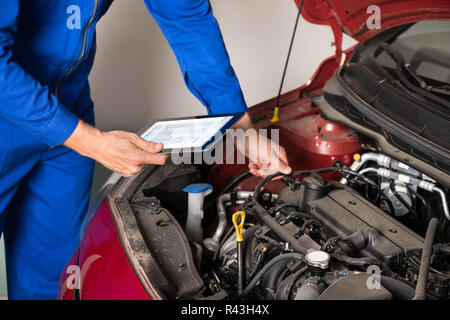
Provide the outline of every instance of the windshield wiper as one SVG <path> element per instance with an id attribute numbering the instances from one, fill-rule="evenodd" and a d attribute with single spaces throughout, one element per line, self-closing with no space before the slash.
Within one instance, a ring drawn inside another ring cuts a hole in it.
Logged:
<path id="1" fill-rule="evenodd" d="M 404 58 L 401 53 L 388 44 L 386 43 L 381 43 L 376 50 L 381 49 L 385 51 L 388 55 L 396 63 L 396 67 L 395 71 L 397 76 L 400 80 L 408 89 L 417 93 L 425 97 L 450 109 L 450 101 L 449 101 L 438 96 L 435 93 L 446 95 L 450 96 L 450 91 L 448 86 L 433 86 L 428 84 L 417 72 L 413 70 L 409 61 Z M 413 79 L 415 83 L 411 82 L 405 75 L 406 75 Z"/>

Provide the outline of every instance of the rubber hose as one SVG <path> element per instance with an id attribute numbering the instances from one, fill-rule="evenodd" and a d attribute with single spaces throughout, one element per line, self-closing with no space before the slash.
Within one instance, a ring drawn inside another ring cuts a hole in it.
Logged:
<path id="1" fill-rule="evenodd" d="M 285 270 L 286 266 L 289 262 L 290 261 L 281 261 L 276 264 L 269 270 L 266 273 L 264 277 L 263 284 L 264 288 L 267 290 L 275 292 L 276 287 L 279 279 L 284 270 Z"/>
<path id="2" fill-rule="evenodd" d="M 389 291 L 393 294 L 394 298 L 401 300 L 411 300 L 414 296 L 415 292 L 413 288 L 402 282 L 393 278 L 381 275 L 380 278 L 380 284 Z"/>
<path id="3" fill-rule="evenodd" d="M 300 254 L 296 253 L 287 253 L 278 256 L 269 261 L 255 276 L 249 284 L 244 290 L 239 298 L 245 297 L 255 286 L 258 282 L 264 275 L 272 266 L 280 261 L 287 259 L 294 259 L 304 261 L 304 256 Z"/>
<path id="4" fill-rule="evenodd" d="M 421 260 L 418 278 L 415 293 L 413 300 L 425 300 L 426 294 L 426 287 L 428 278 L 430 262 L 433 249 L 433 244 L 436 232 L 438 225 L 438 218 L 432 218 L 429 223 L 426 234 L 425 239 L 424 246 L 422 252 Z"/>
<path id="5" fill-rule="evenodd" d="M 347 256 L 343 254 L 332 254 L 332 257 L 339 261 L 340 261 L 353 266 L 358 266 L 377 265 L 379 264 L 379 261 L 375 259 L 368 257 L 356 258 Z"/>

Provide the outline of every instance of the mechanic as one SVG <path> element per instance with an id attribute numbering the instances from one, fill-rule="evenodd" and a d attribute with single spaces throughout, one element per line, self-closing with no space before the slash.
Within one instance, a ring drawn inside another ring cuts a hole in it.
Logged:
<path id="1" fill-rule="evenodd" d="M 110 6 L 113 0 L 0 0 L 0 230 L 5 236 L 6 256 L 9 299 L 55 299 L 58 277 L 70 256 L 78 245 L 81 224 L 87 210 L 95 160 L 124 176 L 132 176 L 149 164 L 165 164 L 168 155 L 158 154 L 163 145 L 147 142 L 134 133 L 121 131 L 102 132 L 94 127 L 94 112 L 89 87 L 88 78 L 95 56 L 95 26 Z M 148 9 L 161 28 L 175 54 L 188 88 L 205 106 L 210 114 L 241 112 L 247 108 L 237 79 L 232 67 L 217 23 L 208 0 L 145 0 Z M 262 168 L 271 166 L 271 159 L 264 165 L 257 158 L 249 167 L 254 175 L 263 175 Z M 281 160 L 274 169 L 289 173 L 285 151 L 281 148 L 279 154 L 274 156 Z M 252 127 L 247 114 L 236 126 L 245 129 Z"/>

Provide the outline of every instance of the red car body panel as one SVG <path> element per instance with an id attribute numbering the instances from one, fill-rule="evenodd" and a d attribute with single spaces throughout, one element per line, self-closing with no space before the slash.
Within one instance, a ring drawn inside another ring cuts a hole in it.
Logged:
<path id="1" fill-rule="evenodd" d="M 308 21 L 315 24 L 330 25 L 336 41 L 332 44 L 336 47 L 336 59 L 342 64 L 342 32 L 344 32 L 359 42 L 364 42 L 374 36 L 383 31 L 396 26 L 425 20 L 440 19 L 450 19 L 450 1 L 446 0 L 359 0 L 304 0 L 302 8 L 302 16 Z M 380 27 L 375 27 L 370 24 L 376 15 L 379 19 Z M 298 7 L 302 0 L 294 0 Z M 375 10 L 373 6 L 378 6 Z"/>
<path id="2" fill-rule="evenodd" d="M 363 42 L 384 30 L 403 24 L 433 19 L 450 19 L 450 1 L 446 0 L 343 0 L 304 0 L 302 11 L 302 16 L 308 21 L 312 23 L 326 25 L 334 23 L 344 32 L 360 42 Z M 367 8 L 374 5 L 378 6 L 380 15 L 381 29 L 369 29 L 367 26 L 367 20 L 374 13 Z M 301 0 L 294 0 L 298 6 Z"/>
<path id="3" fill-rule="evenodd" d="M 73 256 L 67 265 L 61 277 L 59 285 L 58 298 L 65 300 L 73 300 L 75 295 L 75 288 L 79 289 L 79 298 L 85 300 L 96 300 L 100 299 L 111 300 L 145 300 L 150 298 L 138 279 L 123 249 L 121 241 L 119 239 L 113 216 L 106 199 L 104 200 L 97 210 L 89 223 L 79 249 L 75 254 L 79 253 L 78 264 Z M 70 266 L 77 265 L 77 269 Z M 75 271 L 80 274 L 75 276 Z"/>

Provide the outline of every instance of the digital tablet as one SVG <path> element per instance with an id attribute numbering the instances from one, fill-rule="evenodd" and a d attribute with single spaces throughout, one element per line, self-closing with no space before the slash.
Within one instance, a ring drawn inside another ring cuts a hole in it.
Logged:
<path id="1" fill-rule="evenodd" d="M 215 145 L 226 132 L 226 130 L 230 128 L 241 119 L 245 112 L 227 114 L 199 116 L 157 120 L 140 136 L 147 141 L 163 143 L 164 147 L 161 153 L 169 153 L 173 151 L 185 150 L 191 150 L 194 152 L 200 152 L 208 150 Z"/>

